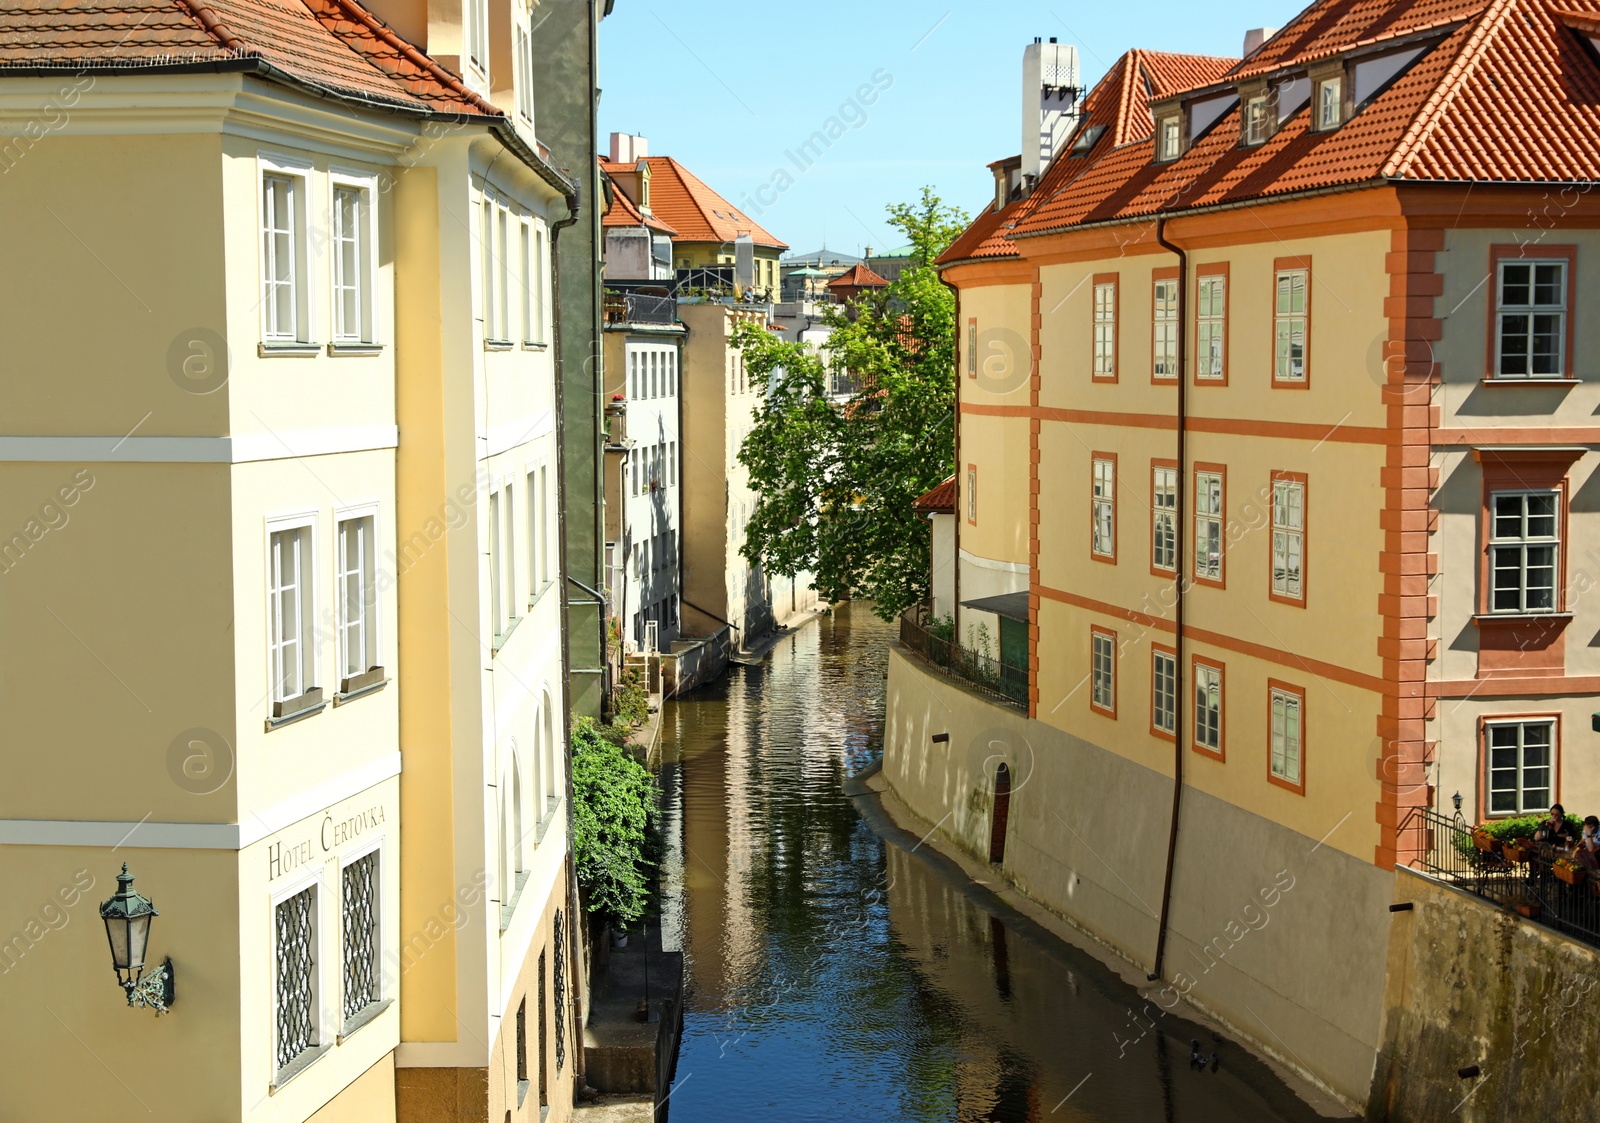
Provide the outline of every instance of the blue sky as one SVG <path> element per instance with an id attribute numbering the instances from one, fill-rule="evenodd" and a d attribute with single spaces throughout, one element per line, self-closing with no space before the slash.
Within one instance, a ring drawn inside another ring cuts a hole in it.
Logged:
<path id="1" fill-rule="evenodd" d="M 1235 0 L 1222 6 L 1155 0 L 1085 3 L 996 0 L 952 4 L 885 0 L 716 3 L 699 0 L 619 0 L 601 28 L 601 140 L 613 130 L 647 135 L 653 154 L 674 156 L 798 252 L 828 247 L 857 254 L 866 243 L 881 248 L 900 240 L 882 222 L 886 203 L 914 199 L 925 183 L 972 214 L 982 208 L 992 187 L 984 165 L 1020 150 L 1020 70 L 1023 48 L 1037 36 L 1077 45 L 1086 88 L 1129 47 L 1237 56 L 1247 28 L 1282 25 L 1301 9 L 1303 0 Z M 844 133 L 802 173 L 788 155 L 831 118 Z M 771 188 L 781 169 L 794 178 L 781 192 Z M 857 92 L 877 78 L 871 105 Z"/>

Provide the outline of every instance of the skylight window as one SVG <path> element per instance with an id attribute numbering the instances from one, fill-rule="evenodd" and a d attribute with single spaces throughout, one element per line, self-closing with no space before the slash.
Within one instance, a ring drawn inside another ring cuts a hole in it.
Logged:
<path id="1" fill-rule="evenodd" d="M 1075 140 L 1070 150 L 1072 155 L 1081 155 L 1091 150 L 1106 130 L 1107 126 L 1103 125 L 1094 125 L 1083 130 Z"/>

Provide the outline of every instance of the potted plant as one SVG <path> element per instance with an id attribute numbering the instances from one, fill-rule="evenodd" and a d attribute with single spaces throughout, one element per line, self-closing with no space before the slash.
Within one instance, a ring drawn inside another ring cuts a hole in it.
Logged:
<path id="1" fill-rule="evenodd" d="M 1473 828 L 1472 835 L 1472 841 L 1477 851 L 1486 854 L 1494 854 L 1498 848 L 1498 844 L 1493 835 L 1483 826 L 1479 825 Z"/>
<path id="2" fill-rule="evenodd" d="M 1570 885 L 1577 886 L 1582 884 L 1588 880 L 1588 871 L 1578 862 L 1571 858 L 1562 857 L 1556 860 L 1552 865 L 1552 871 L 1556 878 Z"/>
<path id="3" fill-rule="evenodd" d="M 1502 853 L 1507 860 L 1516 863 L 1526 863 L 1536 852 L 1535 844 L 1526 838 L 1506 839 L 1502 845 Z"/>

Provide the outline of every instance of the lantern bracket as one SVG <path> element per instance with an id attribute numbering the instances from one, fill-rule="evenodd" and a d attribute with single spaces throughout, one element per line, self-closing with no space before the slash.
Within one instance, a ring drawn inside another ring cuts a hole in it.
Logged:
<path id="1" fill-rule="evenodd" d="M 123 983 L 129 1007 L 153 1009 L 158 1017 L 167 1013 L 175 998 L 175 985 L 174 968 L 170 957 L 165 957 L 158 971 L 136 980 Z"/>

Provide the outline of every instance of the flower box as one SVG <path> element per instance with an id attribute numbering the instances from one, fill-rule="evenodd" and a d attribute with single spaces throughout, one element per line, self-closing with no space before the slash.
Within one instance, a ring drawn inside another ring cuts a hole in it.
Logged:
<path id="1" fill-rule="evenodd" d="M 1578 863 L 1570 859 L 1559 859 L 1552 866 L 1552 872 L 1556 878 L 1570 885 L 1577 886 L 1585 883 L 1588 879 L 1588 871 Z"/>
<path id="2" fill-rule="evenodd" d="M 1472 840 L 1477 850 L 1486 854 L 1494 854 L 1498 848 L 1498 843 L 1486 829 L 1479 827 L 1472 831 Z"/>
<path id="3" fill-rule="evenodd" d="M 1536 847 L 1532 842 L 1526 839 L 1516 839 L 1504 841 L 1502 850 L 1504 857 L 1509 861 L 1517 863 L 1525 863 L 1536 854 Z"/>
<path id="4" fill-rule="evenodd" d="M 1524 900 L 1512 903 L 1513 911 L 1518 915 L 1531 920 L 1539 920 L 1541 913 L 1541 907 L 1538 901 Z"/>

